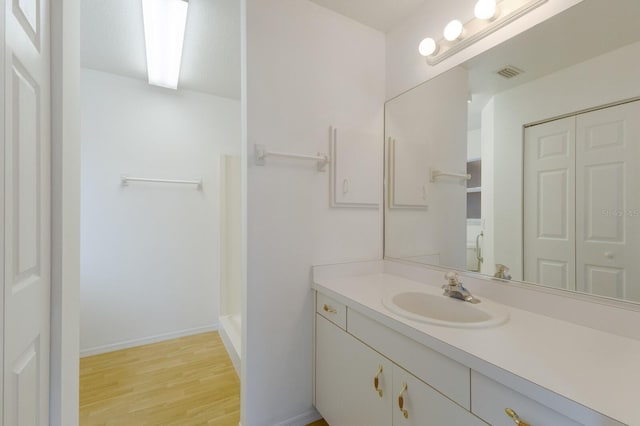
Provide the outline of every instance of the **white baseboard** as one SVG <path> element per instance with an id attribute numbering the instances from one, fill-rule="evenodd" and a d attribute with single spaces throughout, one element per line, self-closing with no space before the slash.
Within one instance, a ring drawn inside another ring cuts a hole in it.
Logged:
<path id="1" fill-rule="evenodd" d="M 277 424 L 274 426 L 305 426 L 310 423 L 314 422 L 321 419 L 322 417 L 314 408 L 312 410 Z"/>
<path id="2" fill-rule="evenodd" d="M 80 354 L 80 358 L 129 348 L 163 341 L 181 337 L 219 330 L 218 324 L 211 325 L 199 327 L 161 334 L 153 336 L 136 339 L 105 345 L 85 349 L 81 349 Z"/>
<path id="3" fill-rule="evenodd" d="M 240 376 L 241 354 L 238 353 L 235 346 L 233 345 L 231 340 L 224 326 L 219 326 L 219 332 L 221 339 L 230 358 L 233 364 L 235 370 L 239 378 Z"/>

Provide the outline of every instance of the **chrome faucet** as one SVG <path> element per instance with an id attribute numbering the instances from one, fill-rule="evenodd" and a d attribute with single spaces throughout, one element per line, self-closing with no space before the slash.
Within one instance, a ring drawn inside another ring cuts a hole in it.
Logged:
<path id="1" fill-rule="evenodd" d="M 444 289 L 444 295 L 450 297 L 462 300 L 473 304 L 480 303 L 480 300 L 471 295 L 471 294 L 462 284 L 459 280 L 457 272 L 449 272 L 445 274 L 445 278 L 449 282 L 441 287 Z"/>
<path id="2" fill-rule="evenodd" d="M 501 264 L 496 264 L 496 272 L 494 275 L 495 278 L 498 278 L 507 280 L 511 280 L 512 278 L 510 274 L 507 272 L 509 272 L 509 268 L 505 265 Z"/>

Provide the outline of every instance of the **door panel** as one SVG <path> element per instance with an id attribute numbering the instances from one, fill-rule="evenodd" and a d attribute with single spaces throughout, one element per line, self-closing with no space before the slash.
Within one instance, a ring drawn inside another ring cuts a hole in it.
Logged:
<path id="1" fill-rule="evenodd" d="M 577 119 L 576 144 L 577 191 L 576 200 L 576 245 L 578 290 L 599 295 L 640 302 L 640 287 L 627 284 L 640 272 L 636 255 L 640 252 L 640 171 L 640 102 L 634 102 L 579 115 Z"/>
<path id="2" fill-rule="evenodd" d="M 3 187 L 4 245 L 3 250 L 4 342 L 3 365 L 4 371 L 3 388 L 4 424 L 24 426 L 47 425 L 49 421 L 50 264 L 50 107 L 49 8 L 48 0 L 5 0 L 2 18 L 6 30 L 3 53 L 4 130 Z"/>
<path id="3" fill-rule="evenodd" d="M 356 339 L 320 315 L 316 315 L 316 408 L 331 426 L 351 426 L 356 425 L 379 426 L 387 426 L 391 424 L 392 376 L 393 366 L 391 362 Z M 382 393 L 377 392 L 374 386 L 374 378 L 378 376 L 378 388 Z M 377 376 L 379 367 L 383 369 Z"/>
<path id="4" fill-rule="evenodd" d="M 575 289 L 574 217 L 575 213 L 575 194 L 574 187 L 575 161 L 574 156 L 575 140 L 575 117 L 568 118 L 530 127 L 525 130 L 524 156 L 524 280 L 560 288 Z"/>

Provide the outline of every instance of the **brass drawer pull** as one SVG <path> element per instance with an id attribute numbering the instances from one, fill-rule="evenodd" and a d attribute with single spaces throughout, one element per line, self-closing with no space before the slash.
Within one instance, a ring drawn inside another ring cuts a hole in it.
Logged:
<path id="1" fill-rule="evenodd" d="M 326 312 L 334 314 L 337 314 L 337 310 L 334 308 L 326 304 L 324 304 L 323 309 Z"/>
<path id="2" fill-rule="evenodd" d="M 404 400 L 403 395 L 407 390 L 407 383 L 403 383 L 403 386 L 401 391 L 398 397 L 398 405 L 400 410 L 403 414 L 404 418 L 407 419 L 408 417 L 408 412 L 404 407 Z"/>
<path id="3" fill-rule="evenodd" d="M 382 373 L 383 372 L 383 368 L 380 364 L 377 373 L 374 378 L 374 388 L 380 397 L 383 397 L 383 392 L 380 388 L 379 390 L 379 377 Z"/>
<path id="4" fill-rule="evenodd" d="M 513 419 L 514 423 L 519 426 L 530 426 L 529 424 L 521 420 L 517 414 L 514 410 L 510 408 L 505 408 L 505 412 L 509 417 Z"/>

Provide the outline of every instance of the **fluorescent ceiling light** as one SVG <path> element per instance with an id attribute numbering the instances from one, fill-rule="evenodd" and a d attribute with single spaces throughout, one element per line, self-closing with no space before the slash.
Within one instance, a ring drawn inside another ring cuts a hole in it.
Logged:
<path id="1" fill-rule="evenodd" d="M 188 6 L 188 0 L 142 0 L 148 78 L 149 84 L 173 89 L 177 89 L 179 77 Z"/>

